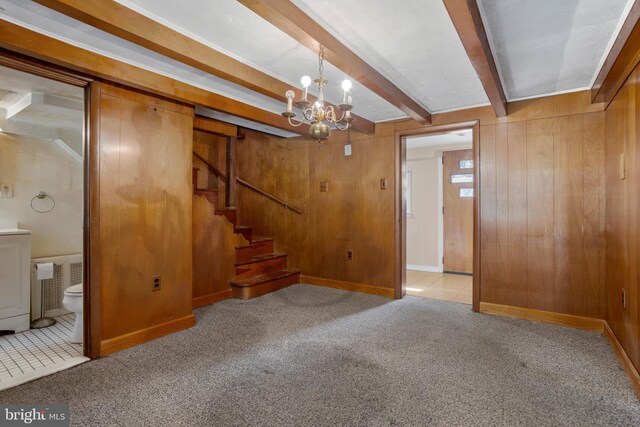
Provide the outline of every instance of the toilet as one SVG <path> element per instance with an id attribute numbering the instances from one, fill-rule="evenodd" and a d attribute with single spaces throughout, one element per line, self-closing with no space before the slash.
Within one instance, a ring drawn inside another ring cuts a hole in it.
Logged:
<path id="1" fill-rule="evenodd" d="M 72 334 L 70 340 L 71 343 L 83 343 L 83 284 L 78 284 L 69 287 L 65 290 L 63 300 L 63 306 L 68 310 L 75 313 L 75 322 Z"/>

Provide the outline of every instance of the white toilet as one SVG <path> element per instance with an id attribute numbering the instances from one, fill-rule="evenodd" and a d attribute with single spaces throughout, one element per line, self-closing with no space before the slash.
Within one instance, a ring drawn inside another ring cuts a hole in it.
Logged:
<path id="1" fill-rule="evenodd" d="M 78 284 L 69 287 L 64 291 L 63 305 L 66 309 L 75 313 L 75 323 L 70 342 L 75 343 L 83 343 L 83 284 Z"/>

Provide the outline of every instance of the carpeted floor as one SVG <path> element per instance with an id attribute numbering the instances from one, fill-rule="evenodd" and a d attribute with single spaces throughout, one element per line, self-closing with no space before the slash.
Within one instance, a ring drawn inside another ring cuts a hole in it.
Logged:
<path id="1" fill-rule="evenodd" d="M 640 425 L 640 405 L 605 338 L 596 333 L 472 313 L 469 306 L 408 296 L 401 301 L 305 285 L 299 285 L 250 301 L 229 300 L 197 310 L 198 324 L 193 328 L 0 393 L 1 403 L 70 403 L 73 425 L 173 426 L 288 425 L 292 426 L 481 425 L 525 426 L 562 425 Z"/>

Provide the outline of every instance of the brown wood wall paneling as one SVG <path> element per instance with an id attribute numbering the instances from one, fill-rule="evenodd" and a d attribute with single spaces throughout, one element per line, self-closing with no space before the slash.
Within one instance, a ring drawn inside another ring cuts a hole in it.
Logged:
<path id="1" fill-rule="evenodd" d="M 103 354 L 136 344 L 158 334 L 154 327 L 167 331 L 193 323 L 191 311 L 191 232 L 191 212 L 192 208 L 191 173 L 193 108 L 104 83 L 101 85 L 100 108 L 100 182 L 100 279 L 102 298 L 102 328 Z M 161 289 L 153 291 L 151 275 L 161 274 Z"/>
<path id="2" fill-rule="evenodd" d="M 638 311 L 640 304 L 640 293 L 638 287 L 638 207 L 639 203 L 640 163 L 638 157 L 640 153 L 640 97 L 638 91 L 640 79 L 640 68 L 636 68 L 610 104 L 606 113 L 606 219 L 606 255 L 605 274 L 607 310 L 607 322 L 636 369 L 640 369 L 640 331 Z M 624 180 L 620 176 L 620 156 L 623 152 L 625 157 L 625 167 Z M 625 293 L 626 307 L 622 304 L 622 295 L 623 289 Z"/>
<path id="3" fill-rule="evenodd" d="M 481 244 L 481 299 L 486 302 L 604 319 L 604 171 L 601 164 L 604 154 L 604 113 L 602 104 L 592 104 L 589 91 L 512 103 L 509 116 L 498 118 L 489 106 L 433 115 L 433 125 L 443 125 L 479 120 Z M 242 220 L 286 245 L 292 264 L 310 276 L 390 288 L 394 287 L 394 156 L 396 131 L 422 128 L 418 122 L 407 120 L 378 124 L 374 136 L 351 134 L 353 155 L 345 158 L 343 149 L 347 135 L 336 131 L 321 145 L 302 139 L 285 140 L 250 132 L 238 145 L 239 175 L 301 207 L 304 212 L 300 217 L 245 191 L 240 191 L 239 214 Z M 319 192 L 319 181 L 329 181 L 329 192 Z M 388 178 L 389 190 L 380 190 L 380 178 Z M 353 262 L 345 259 L 348 248 L 354 251 Z"/>

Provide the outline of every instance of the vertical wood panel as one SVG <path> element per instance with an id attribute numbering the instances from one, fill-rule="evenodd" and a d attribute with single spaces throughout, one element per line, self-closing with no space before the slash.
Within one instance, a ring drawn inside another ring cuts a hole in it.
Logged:
<path id="1" fill-rule="evenodd" d="M 508 165 L 508 126 L 505 124 L 496 125 L 496 233 L 497 249 L 496 272 L 496 287 L 493 291 L 494 300 L 492 302 L 503 304 L 508 304 L 509 300 L 509 279 L 508 275 L 509 257 L 509 202 Z"/>
<path id="2" fill-rule="evenodd" d="M 583 138 L 582 117 L 578 115 L 560 117 L 554 119 L 554 216 L 555 220 L 554 245 L 555 272 L 554 277 L 554 309 L 559 312 L 583 314 L 581 308 L 584 302 L 584 247 L 582 243 L 583 229 L 583 145 Z"/>
<path id="3" fill-rule="evenodd" d="M 508 260 L 508 282 L 510 286 L 510 299 L 513 305 L 525 306 L 527 302 L 527 284 L 528 278 L 526 274 L 527 258 L 527 173 L 527 143 L 526 138 L 527 122 L 518 122 L 508 124 L 508 148 L 507 163 L 503 166 L 507 168 L 508 182 L 508 230 L 509 234 L 508 247 L 509 255 Z"/>
<path id="4" fill-rule="evenodd" d="M 604 146 L 605 118 L 603 112 L 582 115 L 584 133 L 583 142 L 583 186 L 584 190 L 583 213 L 584 217 L 583 226 L 584 274 L 584 314 L 592 317 L 605 318 L 605 308 L 601 301 L 605 299 L 604 278 Z"/>
<path id="5" fill-rule="evenodd" d="M 193 115 L 192 109 L 160 99 L 103 83 L 100 110 L 100 225 L 101 247 L 100 277 L 103 306 L 102 339 L 108 340 L 188 315 L 191 311 L 191 162 Z M 161 290 L 153 291 L 151 277 L 154 273 L 161 275 Z"/>
<path id="6" fill-rule="evenodd" d="M 527 266 L 526 270 L 527 290 L 527 303 L 529 308 L 544 310 L 553 306 L 553 290 L 554 244 L 553 236 L 554 224 L 554 156 L 553 135 L 554 127 L 553 118 L 527 121 L 527 238 Z"/>
<path id="7" fill-rule="evenodd" d="M 482 266 L 481 273 L 481 283 L 484 284 L 482 300 L 493 300 L 493 290 L 496 286 L 497 274 L 497 192 L 496 187 L 497 183 L 496 170 L 496 126 L 480 126 L 480 164 L 476 166 L 479 170 L 482 202 L 480 207 L 481 211 L 480 235 L 481 255 L 480 262 Z"/>

